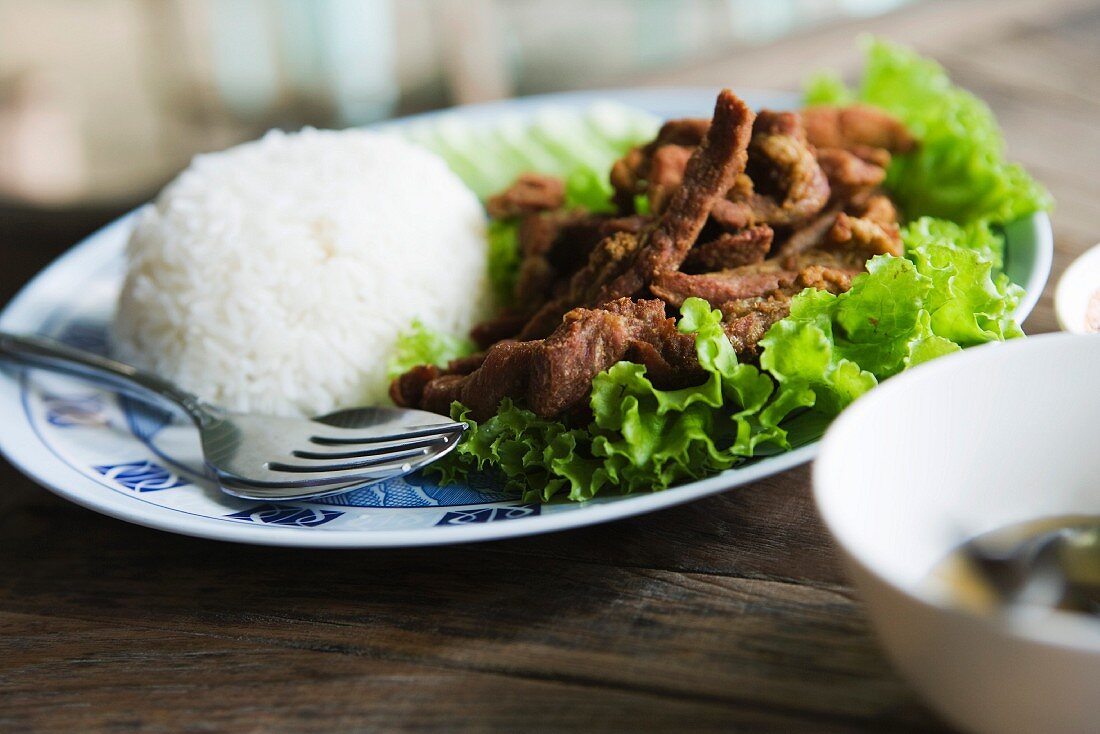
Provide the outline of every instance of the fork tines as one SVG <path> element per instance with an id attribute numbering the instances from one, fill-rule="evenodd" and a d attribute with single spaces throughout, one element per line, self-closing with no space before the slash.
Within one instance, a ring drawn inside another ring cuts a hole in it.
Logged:
<path id="1" fill-rule="evenodd" d="M 352 437 L 312 436 L 310 442 L 320 445 L 342 446 L 367 445 L 362 448 L 340 451 L 293 450 L 290 455 L 304 462 L 271 461 L 266 464 L 266 468 L 272 471 L 300 474 L 342 472 L 371 469 L 404 462 L 444 450 L 453 442 L 457 441 L 466 427 L 466 423 L 456 422 L 411 429 L 404 432 L 373 436 L 369 435 Z"/>
<path id="2" fill-rule="evenodd" d="M 449 443 L 453 438 L 449 435 L 439 435 L 418 440 L 403 442 L 396 445 L 366 448 L 348 451 L 337 451 L 329 452 L 302 450 L 295 450 L 291 452 L 295 458 L 328 460 L 357 458 L 384 455 L 392 452 L 396 449 L 409 449 L 426 448 L 437 445 Z"/>
<path id="3" fill-rule="evenodd" d="M 468 425 L 463 422 L 453 422 L 434 425 L 422 428 L 414 428 L 398 433 L 383 435 L 369 435 L 358 437 L 338 437 L 316 436 L 309 437 L 311 442 L 322 445 L 364 444 L 400 441 L 409 439 L 464 431 Z"/>
<path id="4" fill-rule="evenodd" d="M 361 469 L 389 464 L 415 457 L 423 456 L 431 452 L 429 447 L 409 450 L 398 451 L 382 455 L 365 458 L 359 461 L 336 463 L 329 462 L 312 464 L 289 464 L 282 462 L 269 462 L 267 466 L 270 470 L 300 473 L 317 472 L 329 472 Z"/>

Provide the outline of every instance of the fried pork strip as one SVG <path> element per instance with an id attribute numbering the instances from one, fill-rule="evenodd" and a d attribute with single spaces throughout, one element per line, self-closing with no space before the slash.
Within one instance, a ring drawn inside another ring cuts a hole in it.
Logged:
<path id="1" fill-rule="evenodd" d="M 845 107 L 815 106 L 802 109 L 802 118 L 808 140 L 816 148 L 836 148 L 855 150 L 864 147 L 883 149 L 891 153 L 907 153 L 915 147 L 916 142 L 903 123 L 888 113 L 871 106 L 857 104 Z"/>
<path id="2" fill-rule="evenodd" d="M 801 266 L 795 263 L 795 268 L 784 268 L 779 262 L 772 260 L 763 263 L 704 274 L 691 275 L 677 272 L 665 274 L 651 285 L 652 293 L 671 305 L 678 307 L 690 297 L 702 298 L 717 308 L 728 302 L 745 299 L 779 295 L 791 296 L 809 287 L 840 293 L 850 288 L 851 277 L 860 271 L 820 263 Z"/>
<path id="3" fill-rule="evenodd" d="M 825 106 L 806 108 L 800 113 L 762 111 L 755 121 L 746 174 L 737 177 L 726 197 L 731 203 L 719 202 L 712 217 L 733 232 L 754 223 L 796 227 L 812 218 L 825 204 L 825 198 L 842 202 L 867 193 L 882 182 L 892 153 L 906 153 L 917 144 L 902 123 L 885 112 L 862 104 L 839 108 Z M 616 201 L 622 212 L 633 211 L 635 195 L 648 195 L 652 210 L 659 213 L 683 178 L 683 165 L 706 131 L 707 120 L 687 119 L 667 122 L 653 142 L 630 151 L 611 169 Z"/>
<path id="4" fill-rule="evenodd" d="M 508 189 L 490 198 L 485 205 L 488 213 L 493 219 L 505 219 L 529 213 L 559 209 L 565 202 L 565 184 L 558 178 L 536 173 L 524 173 Z"/>
<path id="5" fill-rule="evenodd" d="M 789 315 L 790 311 L 790 296 L 780 293 L 731 301 L 721 304 L 720 310 L 723 314 L 723 329 L 738 355 L 739 359 L 748 362 L 755 362 L 759 355 L 758 344 L 773 324 Z"/>
<path id="6" fill-rule="evenodd" d="M 633 148 L 612 166 L 610 180 L 614 190 L 614 201 L 620 212 L 629 213 L 635 210 L 634 196 L 645 194 L 649 196 L 651 210 L 658 214 L 663 212 L 671 192 L 682 183 L 685 168 L 694 150 L 705 137 L 712 120 L 702 118 L 685 118 L 667 121 L 660 129 L 654 140 L 644 146 Z"/>
<path id="7" fill-rule="evenodd" d="M 544 337 L 554 329 L 565 312 L 576 306 L 593 306 L 620 298 L 637 295 L 659 273 L 678 269 L 704 225 L 714 204 L 744 170 L 754 114 L 741 100 L 728 90 L 723 90 L 717 100 L 713 120 L 702 143 L 688 161 L 682 183 L 671 196 L 668 207 L 657 220 L 637 236 L 615 235 L 601 242 L 592 253 L 589 264 L 575 274 L 565 294 L 545 305 L 518 335 L 521 340 Z"/>
<path id="8" fill-rule="evenodd" d="M 816 158 L 828 181 L 834 201 L 846 201 L 877 188 L 884 182 L 886 174 L 885 167 L 889 162 L 889 153 L 881 149 L 886 156 L 884 165 L 869 161 L 850 151 L 840 148 L 822 148 L 817 151 Z M 883 160 L 880 155 L 877 160 Z"/>
<path id="9" fill-rule="evenodd" d="M 689 252 L 681 268 L 697 272 L 703 272 L 749 265 L 763 261 L 771 248 L 774 235 L 773 229 L 765 224 L 740 230 L 734 233 L 723 233 L 715 239 L 694 246 Z"/>
<path id="10" fill-rule="evenodd" d="M 756 119 L 748 152 L 748 171 L 735 179 L 735 184 L 715 206 L 712 215 L 717 222 L 729 229 L 739 229 L 761 223 L 786 226 L 797 225 L 818 213 L 830 199 L 829 182 L 809 145 L 798 113 L 761 110 Z"/>
<path id="11" fill-rule="evenodd" d="M 484 349 L 501 340 L 515 337 L 531 319 L 532 315 L 552 299 L 558 296 L 578 269 L 588 261 L 594 248 L 602 239 L 621 232 L 636 234 L 649 222 L 648 217 L 637 215 L 622 217 L 588 213 L 582 210 L 569 211 L 560 210 L 524 214 L 519 218 L 518 243 L 521 253 L 521 261 L 513 294 L 514 304 L 474 327 L 469 335 L 480 348 Z"/>
<path id="12" fill-rule="evenodd" d="M 398 404 L 446 414 L 456 399 L 468 407 L 475 421 L 494 415 L 503 397 L 517 398 L 538 415 L 551 418 L 570 409 L 588 397 L 594 377 L 623 359 L 646 364 L 650 377 L 673 387 L 699 375 L 693 336 L 677 332 L 675 320 L 666 317 L 662 301 L 622 298 L 593 309 L 581 308 L 570 311 L 550 338 L 523 342 L 506 341 L 496 344 L 483 355 L 477 368 L 466 374 L 445 374 L 434 368 L 419 368 L 399 377 L 391 386 L 391 397 Z"/>

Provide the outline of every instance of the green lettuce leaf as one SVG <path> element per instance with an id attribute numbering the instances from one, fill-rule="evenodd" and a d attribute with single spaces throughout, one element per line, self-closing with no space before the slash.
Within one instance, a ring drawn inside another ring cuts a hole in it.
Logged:
<path id="1" fill-rule="evenodd" d="M 949 220 L 925 217 L 908 222 L 903 233 L 903 239 L 910 250 L 929 244 L 945 242 L 974 251 L 982 258 L 990 261 L 997 272 L 1003 267 L 1004 248 L 1004 237 L 988 221 L 980 220 L 961 225 Z"/>
<path id="2" fill-rule="evenodd" d="M 606 170 L 596 170 L 587 166 L 582 166 L 569 173 L 565 180 L 566 208 L 573 208 L 581 207 L 589 211 L 599 213 L 609 213 L 615 210 L 611 200 L 613 193 L 609 177 Z"/>
<path id="3" fill-rule="evenodd" d="M 840 295 L 809 289 L 794 298 L 790 316 L 774 325 L 762 341 L 761 366 L 779 382 L 778 400 L 787 399 L 832 416 L 881 380 L 915 365 L 968 346 L 1023 336 L 1012 316 L 1023 290 L 995 271 L 988 227 L 922 219 L 908 225 L 902 232 L 907 257 L 878 256 L 867 263 L 867 273 L 855 277 L 850 290 Z"/>
<path id="4" fill-rule="evenodd" d="M 414 320 L 408 329 L 398 335 L 393 356 L 387 366 L 387 376 L 391 379 L 419 365 L 432 365 L 443 366 L 453 359 L 471 354 L 475 351 L 475 344 L 469 339 L 441 333 L 428 329 L 418 320 Z"/>
<path id="5" fill-rule="evenodd" d="M 645 367 L 623 361 L 595 378 L 590 401 L 596 430 L 592 448 L 594 454 L 605 459 L 605 471 L 616 484 L 633 489 L 662 489 L 681 479 L 708 475 L 734 465 L 741 457 L 751 456 L 758 443 L 771 442 L 785 445 L 786 433 L 777 424 L 763 425 L 757 417 L 773 391 L 773 382 L 752 365 L 740 364 L 721 326 L 721 313 L 700 299 L 690 297 L 682 306 L 678 330 L 696 335 L 696 354 L 708 380 L 698 386 L 669 391 L 656 389 L 645 375 Z"/>
<path id="6" fill-rule="evenodd" d="M 851 104 L 857 101 L 855 93 L 847 87 L 839 75 L 831 71 L 822 71 L 812 75 L 804 85 L 803 102 L 806 106 L 820 105 L 841 106 Z"/>
<path id="7" fill-rule="evenodd" d="M 1005 274 L 994 274 L 993 263 L 974 251 L 956 246 L 948 240 L 913 248 L 907 255 L 915 261 L 918 270 L 930 279 L 931 287 L 922 305 L 929 315 L 933 333 L 948 339 L 962 347 L 1023 336 L 1022 332 L 1012 315 L 1023 293 L 1022 288 L 1010 282 Z"/>
<path id="8" fill-rule="evenodd" d="M 491 220 L 487 228 L 488 254 L 488 274 L 495 302 L 501 305 L 507 305 L 513 302 L 515 286 L 522 258 L 518 242 L 518 222 L 511 220 Z"/>
<path id="9" fill-rule="evenodd" d="M 591 439 L 585 430 L 567 428 L 561 421 L 543 419 L 526 409 L 517 406 L 509 399 L 503 399 L 495 415 L 481 423 L 474 421 L 465 407 L 458 403 L 453 404 L 451 414 L 454 419 L 467 422 L 469 426 L 461 443 L 449 456 L 427 468 L 426 473 L 438 475 L 443 484 L 465 480 L 469 472 L 491 470 L 503 478 L 505 486 L 532 501 L 545 501 L 565 490 L 571 499 L 583 499 L 583 491 L 597 492 L 603 485 L 605 480 L 598 476 L 599 462 L 585 456 Z"/>
<path id="10" fill-rule="evenodd" d="M 1007 222 L 1051 207 L 1050 194 L 1018 165 L 1004 158 L 1004 138 L 988 105 L 970 93 L 952 84 L 943 66 L 906 48 L 876 38 L 867 43 L 867 59 L 863 79 L 854 93 L 846 89 L 835 76 L 816 76 L 806 88 L 805 101 L 809 104 L 846 104 L 855 100 L 883 108 L 903 120 L 921 144 L 914 153 L 896 156 L 888 172 L 887 187 L 910 218 L 929 216 L 952 220 L 964 224 L 980 220 Z"/>

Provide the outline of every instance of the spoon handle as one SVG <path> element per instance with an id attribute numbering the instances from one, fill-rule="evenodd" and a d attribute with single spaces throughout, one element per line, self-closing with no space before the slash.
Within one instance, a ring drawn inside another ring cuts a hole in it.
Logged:
<path id="1" fill-rule="evenodd" d="M 211 419 L 210 412 L 198 397 L 157 376 L 120 362 L 88 352 L 76 349 L 55 340 L 39 336 L 17 335 L 0 331 L 0 357 L 41 368 L 77 376 L 110 386 L 145 400 L 155 397 L 169 400 L 180 406 L 200 425 Z"/>

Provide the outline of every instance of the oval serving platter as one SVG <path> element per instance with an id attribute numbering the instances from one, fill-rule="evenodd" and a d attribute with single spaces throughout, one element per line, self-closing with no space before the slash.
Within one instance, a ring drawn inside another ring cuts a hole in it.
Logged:
<path id="1" fill-rule="evenodd" d="M 85 382 L 39 370 L 5 368 L 0 377 L 0 451 L 24 473 L 62 497 L 107 515 L 158 529 L 207 538 L 266 545 L 351 548 L 416 546 L 506 538 L 590 525 L 673 506 L 761 479 L 811 460 L 817 451 L 817 441 L 784 453 L 758 459 L 715 476 L 655 493 L 601 498 L 585 503 L 523 503 L 489 482 L 444 487 L 417 475 L 355 489 L 345 494 L 317 501 L 253 502 L 226 496 L 204 474 L 196 431 L 168 411 L 155 410 Z M 124 272 L 124 247 L 134 220 L 131 214 L 105 227 L 70 250 L 30 282 L 0 315 L 0 328 L 17 333 L 41 333 L 91 351 L 105 352 L 107 328 Z M 663 118 L 708 115 L 716 90 L 680 88 L 606 91 L 550 95 L 459 108 L 388 123 L 386 128 L 445 117 L 477 124 L 533 116 L 546 108 L 583 108 L 605 99 L 641 109 Z M 1006 272 L 1028 292 L 1016 315 L 1022 321 L 1035 305 L 1049 274 L 1053 247 L 1049 219 L 1041 213 L 1006 227 Z M 798 102 L 791 94 L 758 91 L 741 94 L 754 107 L 790 108 Z"/>

